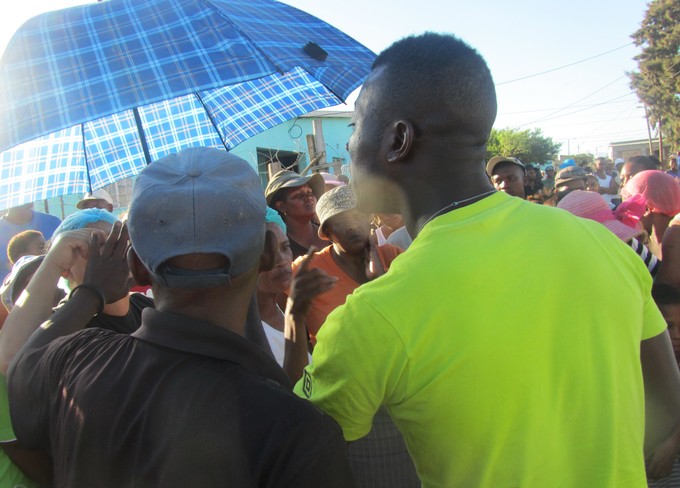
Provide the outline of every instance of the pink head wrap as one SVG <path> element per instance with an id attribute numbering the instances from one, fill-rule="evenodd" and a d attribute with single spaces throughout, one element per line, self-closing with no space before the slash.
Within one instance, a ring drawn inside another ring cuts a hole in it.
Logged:
<path id="1" fill-rule="evenodd" d="M 572 191 L 558 203 L 557 207 L 562 208 L 577 216 L 597 221 L 602 224 L 619 237 L 622 241 L 627 241 L 641 233 L 643 229 L 634 225 L 630 226 L 618 220 L 606 201 L 600 194 L 589 191 L 579 191 Z"/>
<path id="2" fill-rule="evenodd" d="M 647 170 L 636 174 L 629 180 L 622 189 L 621 193 L 624 203 L 637 195 L 641 195 L 646 200 L 646 205 L 651 211 L 673 217 L 680 212 L 680 186 L 673 176 L 658 170 Z"/>

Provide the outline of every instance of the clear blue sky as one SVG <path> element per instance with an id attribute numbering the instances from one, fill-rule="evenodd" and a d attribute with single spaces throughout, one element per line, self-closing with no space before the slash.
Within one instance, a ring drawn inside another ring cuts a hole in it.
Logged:
<path id="1" fill-rule="evenodd" d="M 648 4 L 642 0 L 577 0 L 558 2 L 538 0 L 464 2 L 460 0 L 385 1 L 353 0 L 283 0 L 288 4 L 309 12 L 343 30 L 377 53 L 402 36 L 428 31 L 453 33 L 472 45 L 486 58 L 496 82 L 499 107 L 496 127 L 538 128 L 562 144 L 562 153 L 591 152 L 606 155 L 608 144 L 612 141 L 647 137 L 644 111 L 630 88 L 626 72 L 636 68 L 633 58 L 639 51 L 631 42 L 630 34 L 638 28 Z M 44 11 L 86 3 L 82 0 L 20 0 L 5 7 L 0 24 L 0 52 L 23 21 Z M 511 81 L 590 58 L 615 49 L 615 51 L 550 73 L 517 81 Z"/>

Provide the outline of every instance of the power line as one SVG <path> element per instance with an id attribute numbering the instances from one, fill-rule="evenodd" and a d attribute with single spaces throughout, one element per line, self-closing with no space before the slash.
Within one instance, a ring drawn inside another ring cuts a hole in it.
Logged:
<path id="1" fill-rule="evenodd" d="M 577 110 L 564 114 L 549 118 L 543 119 L 543 121 L 556 119 L 557 118 L 566 117 L 573 114 L 601 105 L 603 105 L 613 100 L 616 100 L 630 95 L 634 93 L 633 91 L 601 103 L 593 105 L 593 106 Z"/>
<path id="2" fill-rule="evenodd" d="M 523 125 L 529 125 L 546 120 L 550 120 L 552 116 L 566 109 L 574 106 L 584 100 L 599 92 L 612 85 L 621 79 L 625 77 L 625 75 L 623 75 L 592 92 L 578 100 L 567 105 L 541 118 L 535 120 L 529 123 Z"/>
<path id="3" fill-rule="evenodd" d="M 606 52 L 598 54 L 594 56 L 552 69 L 515 79 L 495 84 L 499 86 L 523 80 L 542 75 L 549 73 L 582 63 L 605 55 L 616 51 L 624 48 L 633 44 L 633 41 L 626 44 Z"/>
<path id="4" fill-rule="evenodd" d="M 627 111 L 628 112 L 626 117 L 623 121 L 623 124 L 627 123 L 630 119 L 631 114 L 636 107 L 633 105 L 625 109 L 618 114 L 614 117 L 606 121 L 601 124 L 596 128 L 591 131 L 591 133 L 583 136 L 576 137 L 575 139 L 578 139 L 592 137 L 598 134 L 593 134 L 601 130 L 612 122 L 620 120 L 622 115 Z"/>
<path id="5" fill-rule="evenodd" d="M 549 108 L 539 109 L 522 111 L 508 112 L 503 112 L 498 114 L 498 116 L 502 116 L 522 114 L 531 113 L 551 111 L 564 109 L 565 107 L 553 107 Z M 574 108 L 590 107 L 603 104 L 602 102 L 597 104 L 577 105 L 573 105 Z M 614 101 L 605 103 L 609 104 L 630 103 L 630 101 Z"/>

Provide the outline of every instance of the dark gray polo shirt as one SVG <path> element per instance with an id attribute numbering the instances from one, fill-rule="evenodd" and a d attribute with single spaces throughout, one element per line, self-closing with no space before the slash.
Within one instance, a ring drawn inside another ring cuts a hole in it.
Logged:
<path id="1" fill-rule="evenodd" d="M 273 359 L 247 339 L 216 326 L 148 308 L 143 311 L 141 327 L 130 336 L 99 329 L 88 329 L 56 340 L 43 348 L 24 351 L 11 366 L 8 378 L 12 421 L 17 438 L 28 447 L 45 449 L 54 456 L 56 487 L 216 487 L 353 487 L 342 432 L 334 420 L 291 392 L 288 379 Z"/>

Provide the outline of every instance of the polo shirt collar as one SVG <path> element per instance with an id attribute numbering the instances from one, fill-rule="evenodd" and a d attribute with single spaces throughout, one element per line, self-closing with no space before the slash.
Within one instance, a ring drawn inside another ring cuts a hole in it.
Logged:
<path id="1" fill-rule="evenodd" d="M 142 324 L 131 336 L 137 339 L 175 350 L 198 355 L 206 356 L 233 362 L 259 375 L 275 381 L 287 388 L 293 388 L 290 380 L 276 362 L 264 351 L 251 341 L 233 332 L 211 324 L 184 316 L 159 311 L 152 308 L 145 308 L 142 312 Z"/>

